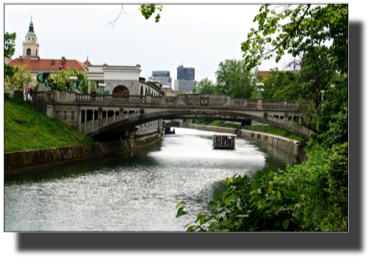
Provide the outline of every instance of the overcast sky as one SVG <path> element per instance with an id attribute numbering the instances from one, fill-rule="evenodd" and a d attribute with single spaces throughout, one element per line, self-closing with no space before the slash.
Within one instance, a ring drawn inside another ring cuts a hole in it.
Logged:
<path id="1" fill-rule="evenodd" d="M 141 76 L 146 77 L 151 76 L 153 70 L 169 70 L 173 79 L 176 79 L 178 65 L 195 68 L 195 79 L 199 80 L 207 77 L 215 82 L 215 72 L 218 68 L 219 63 L 227 59 L 242 59 L 241 43 L 245 41 L 250 28 L 254 27 L 253 18 L 258 12 L 260 5 L 185 5 L 165 4 L 161 16 L 160 23 L 155 23 L 154 18 L 147 20 L 140 13 L 138 5 L 125 5 L 124 9 L 127 14 L 123 14 L 112 28 L 108 23 L 116 18 L 121 10 L 121 4 L 111 5 L 46 5 L 5 5 L 5 31 L 17 33 L 16 50 L 13 59 L 22 55 L 22 44 L 28 31 L 30 20 L 33 15 L 34 29 L 40 45 L 40 58 L 45 59 L 55 58 L 59 59 L 63 56 L 67 59 L 74 59 L 84 62 L 88 56 L 91 63 L 97 65 L 106 63 L 110 65 L 133 65 L 140 64 L 142 71 Z M 277 64 L 273 61 L 265 61 L 259 70 L 268 70 L 277 66 L 282 69 L 284 62 Z"/>

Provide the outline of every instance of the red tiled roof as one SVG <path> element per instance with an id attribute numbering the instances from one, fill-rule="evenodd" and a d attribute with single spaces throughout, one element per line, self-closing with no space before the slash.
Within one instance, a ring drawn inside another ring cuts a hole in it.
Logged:
<path id="1" fill-rule="evenodd" d="M 89 66 L 93 65 L 89 62 L 91 61 L 86 60 L 84 63 L 85 65 Z"/>
<path id="2" fill-rule="evenodd" d="M 11 61 L 12 63 L 12 59 L 7 57 L 4 57 L 4 61 L 9 64 Z"/>
<path id="3" fill-rule="evenodd" d="M 19 57 L 11 62 L 10 61 L 10 65 L 17 66 L 25 66 L 26 64 L 26 69 L 32 71 L 57 71 L 61 68 L 66 71 L 75 67 L 78 71 L 86 72 L 89 70 L 88 69 L 87 65 L 83 63 L 76 60 L 65 59 L 65 61 L 63 65 L 61 63 L 62 59 L 44 59 L 32 60 L 29 58 L 23 58 L 20 62 Z M 54 64 L 52 64 L 52 61 L 54 61 Z M 31 56 L 32 58 L 35 56 Z"/>
<path id="4" fill-rule="evenodd" d="M 268 75 L 270 71 L 258 71 L 258 76 L 262 76 L 264 78 Z"/>

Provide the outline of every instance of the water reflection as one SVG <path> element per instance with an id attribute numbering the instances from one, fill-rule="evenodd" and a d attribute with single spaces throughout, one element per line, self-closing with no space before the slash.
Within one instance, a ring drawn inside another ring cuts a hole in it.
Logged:
<path id="1" fill-rule="evenodd" d="M 189 216 L 177 219 L 175 206 L 178 201 L 185 199 L 190 211 L 194 214 L 200 211 L 208 211 L 207 205 L 214 195 L 226 189 L 223 180 L 236 174 L 254 176 L 258 171 L 273 170 L 284 167 L 289 160 L 283 151 L 264 144 L 237 138 L 236 150 L 216 150 L 211 147 L 213 133 L 181 128 L 176 130 L 176 134 L 166 136 L 163 140 L 148 148 L 134 153 L 121 154 L 109 157 L 95 159 L 35 170 L 5 176 L 5 231 L 179 231 L 183 231 L 183 226 L 193 219 Z"/>

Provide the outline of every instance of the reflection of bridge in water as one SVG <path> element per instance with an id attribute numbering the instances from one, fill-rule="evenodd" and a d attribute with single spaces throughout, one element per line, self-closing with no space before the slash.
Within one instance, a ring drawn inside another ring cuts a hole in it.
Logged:
<path id="1" fill-rule="evenodd" d="M 297 122 L 302 119 L 304 111 L 295 100 L 266 100 L 261 98 L 253 99 L 236 99 L 223 95 L 180 95 L 176 97 L 164 97 L 147 95 L 143 96 L 125 96 L 80 94 L 72 92 L 64 93 L 53 91 L 38 92 L 33 100 L 35 107 L 49 116 L 60 120 L 72 126 L 83 133 L 98 140 L 105 139 L 109 136 L 123 136 L 128 132 L 133 132 L 138 125 L 162 119 L 192 115 L 196 115 L 238 117 L 250 119 L 281 128 L 290 131 L 307 140 L 312 131 L 301 126 L 296 126 Z"/>

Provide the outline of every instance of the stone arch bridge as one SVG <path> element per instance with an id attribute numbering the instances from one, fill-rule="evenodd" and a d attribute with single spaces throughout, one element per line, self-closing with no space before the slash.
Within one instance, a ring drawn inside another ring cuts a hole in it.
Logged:
<path id="1" fill-rule="evenodd" d="M 138 96 L 94 95 L 71 92 L 65 93 L 53 91 L 39 92 L 33 94 L 33 104 L 35 108 L 49 116 L 60 120 L 72 126 L 82 133 L 99 141 L 106 140 L 110 136 L 114 136 L 118 139 L 129 135 L 131 138 L 139 125 L 162 119 L 188 115 L 192 116 L 197 115 L 239 117 L 247 118 L 271 125 L 293 132 L 308 141 L 312 131 L 302 126 L 296 126 L 297 122 L 304 116 L 302 109 L 295 100 L 268 100 L 260 98 L 254 99 L 236 99 L 223 95 L 210 95 L 188 94 L 175 97 L 151 96 L 152 95 Z"/>

